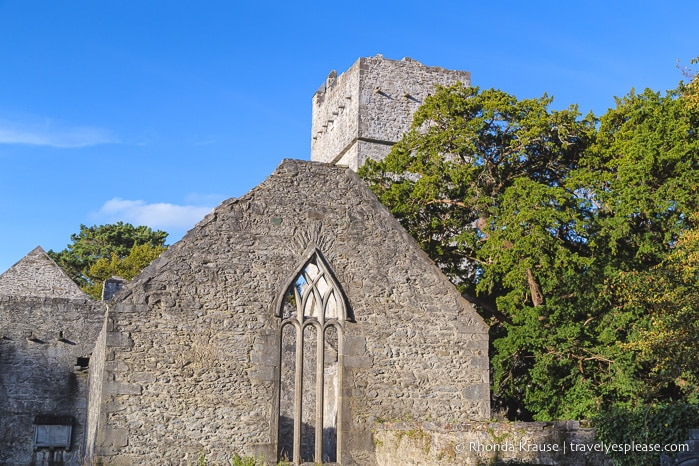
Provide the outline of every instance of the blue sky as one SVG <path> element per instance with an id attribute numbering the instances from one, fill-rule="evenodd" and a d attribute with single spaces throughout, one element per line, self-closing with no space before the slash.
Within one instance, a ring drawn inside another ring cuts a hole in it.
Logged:
<path id="1" fill-rule="evenodd" d="M 602 113 L 631 88 L 662 91 L 675 87 L 682 77 L 675 65 L 699 55 L 699 2 L 589 1 L 413 2 L 269 2 L 124 0 L 114 1 L 75 0 L 67 1 L 0 0 L 0 273 L 37 246 L 62 250 L 81 223 L 91 225 L 124 221 L 169 231 L 169 243 L 176 241 L 204 215 L 224 199 L 241 196 L 271 173 L 284 157 L 309 159 L 311 96 L 331 70 L 344 71 L 360 56 L 411 57 L 427 65 L 472 71 L 472 85 L 500 88 L 521 98 L 554 95 L 554 109 L 578 103 L 582 112 Z"/>

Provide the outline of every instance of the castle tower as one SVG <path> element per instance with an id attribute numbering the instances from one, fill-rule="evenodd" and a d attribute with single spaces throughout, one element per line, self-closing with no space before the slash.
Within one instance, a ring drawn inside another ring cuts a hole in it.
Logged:
<path id="1" fill-rule="evenodd" d="M 470 85 L 470 72 L 450 70 L 438 67 L 429 67 L 407 57 L 400 60 L 390 60 L 378 55 L 374 57 L 360 58 L 346 71 L 339 76 L 333 70 L 328 76 L 325 83 L 313 95 L 311 160 L 344 165 L 356 171 L 368 158 L 379 160 L 386 156 L 391 148 L 410 127 L 414 113 L 428 95 L 434 93 L 436 85 L 450 85 L 459 81 L 465 85 Z"/>

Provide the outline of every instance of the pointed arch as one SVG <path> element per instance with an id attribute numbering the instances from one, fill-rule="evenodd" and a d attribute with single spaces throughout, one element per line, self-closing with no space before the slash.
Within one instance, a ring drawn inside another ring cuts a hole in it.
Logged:
<path id="1" fill-rule="evenodd" d="M 351 312 L 344 294 L 329 265 L 319 250 L 314 247 L 309 250 L 304 259 L 284 283 L 275 301 L 276 316 L 280 318 L 280 368 L 294 367 L 294 384 L 290 382 L 291 374 L 280 369 L 277 428 L 278 459 L 290 460 L 297 464 L 308 462 L 339 462 L 341 449 L 342 391 L 342 373 L 344 322 L 351 320 Z M 291 344 L 284 329 L 295 328 L 295 343 Z"/>
<path id="2" fill-rule="evenodd" d="M 341 322 L 348 321 L 353 322 L 354 318 L 350 308 L 347 304 L 347 299 L 329 264 L 317 247 L 310 247 L 303 260 L 289 277 L 285 280 L 275 301 L 276 316 L 285 319 L 295 311 L 284 304 L 286 300 L 288 304 L 294 304 L 296 314 L 317 319 L 322 325 L 327 320 L 334 319 Z"/>

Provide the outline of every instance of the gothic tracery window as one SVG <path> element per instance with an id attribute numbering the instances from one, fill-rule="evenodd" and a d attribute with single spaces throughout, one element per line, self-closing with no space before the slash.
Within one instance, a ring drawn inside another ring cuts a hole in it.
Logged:
<path id="1" fill-rule="evenodd" d="M 338 462 L 338 429 L 341 414 L 340 405 L 340 395 L 342 371 L 340 361 L 343 325 L 347 318 L 347 306 L 342 292 L 320 252 L 315 250 L 293 278 L 285 292 L 277 313 L 281 319 L 280 390 L 278 434 L 279 458 L 299 463 L 310 462 Z"/>

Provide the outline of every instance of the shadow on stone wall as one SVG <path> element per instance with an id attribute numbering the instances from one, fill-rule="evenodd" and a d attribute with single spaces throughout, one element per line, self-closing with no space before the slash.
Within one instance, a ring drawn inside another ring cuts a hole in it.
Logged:
<path id="1" fill-rule="evenodd" d="M 294 419 L 286 416 L 280 416 L 279 423 L 279 446 L 278 459 L 290 461 L 293 459 L 293 443 Z M 306 423 L 302 423 L 301 430 L 301 457 L 303 462 L 316 462 L 315 455 L 315 427 Z M 322 463 L 333 463 L 337 461 L 337 435 L 336 428 L 323 428 L 323 454 Z"/>

